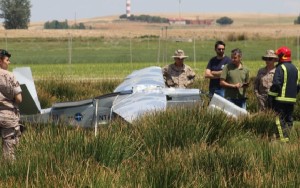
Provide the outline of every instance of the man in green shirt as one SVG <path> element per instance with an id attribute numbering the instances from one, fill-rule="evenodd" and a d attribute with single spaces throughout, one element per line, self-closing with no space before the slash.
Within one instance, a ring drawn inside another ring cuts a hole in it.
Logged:
<path id="1" fill-rule="evenodd" d="M 242 108 L 246 109 L 246 96 L 245 98 L 246 90 L 247 86 L 248 88 L 249 82 L 249 70 L 243 65 L 242 60 L 242 51 L 238 48 L 237 48 L 231 51 L 231 58 L 232 62 L 226 65 L 222 71 L 220 78 L 220 85 L 225 88 L 225 95 L 224 97 L 238 106 Z"/>

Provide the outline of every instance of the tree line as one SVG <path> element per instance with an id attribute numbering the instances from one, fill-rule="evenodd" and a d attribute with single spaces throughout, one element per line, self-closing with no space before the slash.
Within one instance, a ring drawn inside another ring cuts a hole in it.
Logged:
<path id="1" fill-rule="evenodd" d="M 5 29 L 27 29 L 30 23 L 31 11 L 32 6 L 30 0 L 0 0 L 0 18 L 4 19 L 3 25 Z M 138 21 L 152 23 L 168 23 L 169 21 L 167 18 L 159 17 L 160 16 L 141 15 L 138 16 L 132 15 L 128 17 L 125 13 L 118 18 L 122 19 L 126 19 L 132 21 Z M 70 26 L 68 25 L 67 21 L 60 22 L 56 20 L 50 22 L 49 21 L 44 24 L 44 29 L 86 29 L 85 24 L 81 23 Z M 233 20 L 230 18 L 225 16 L 216 20 L 216 23 L 223 25 L 229 25 L 233 23 Z M 300 24 L 300 15 L 294 20 L 294 24 Z"/>
<path id="2" fill-rule="evenodd" d="M 86 27 L 83 23 L 75 24 L 70 26 L 67 21 L 68 20 L 66 20 L 62 22 L 61 22 L 57 20 L 52 20 L 54 21 L 47 21 L 44 25 L 44 29 L 86 29 Z"/>
<path id="3" fill-rule="evenodd" d="M 118 17 L 121 19 L 126 19 L 132 21 L 138 21 L 152 23 L 167 23 L 170 21 L 166 18 L 161 17 L 157 16 L 143 15 L 136 16 L 134 15 L 132 15 L 128 17 L 126 16 L 128 15 L 124 14 Z"/>

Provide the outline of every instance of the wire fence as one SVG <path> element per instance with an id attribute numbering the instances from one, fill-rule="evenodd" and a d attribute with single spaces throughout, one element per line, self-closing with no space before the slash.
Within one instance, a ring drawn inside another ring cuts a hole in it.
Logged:
<path id="1" fill-rule="evenodd" d="M 211 57 L 215 55 L 214 44 L 218 39 L 213 40 L 211 39 L 206 40 L 192 37 L 181 39 L 168 38 L 167 33 L 162 36 L 153 36 L 133 38 L 106 39 L 102 37 L 96 38 L 87 37 L 85 38 L 68 36 L 64 38 L 36 39 L 31 39 L 27 38 L 21 39 L 14 39 L 0 38 L 0 44 L 1 48 L 5 48 L 12 53 L 12 61 L 17 64 L 65 64 L 88 63 L 132 63 L 147 62 L 159 66 L 173 62 L 171 57 L 176 49 L 180 49 L 184 50 L 186 55 L 190 57 L 185 60 L 190 64 L 196 64 L 196 62 L 207 62 Z M 265 39 L 237 40 L 229 41 L 223 40 L 226 44 L 226 54 L 230 56 L 230 51 L 235 48 L 240 48 L 243 53 L 243 61 L 260 61 L 262 56 L 267 49 L 276 49 L 281 46 L 288 46 L 292 51 L 293 62 L 299 62 L 299 36 L 297 37 L 287 37 L 271 39 Z"/>

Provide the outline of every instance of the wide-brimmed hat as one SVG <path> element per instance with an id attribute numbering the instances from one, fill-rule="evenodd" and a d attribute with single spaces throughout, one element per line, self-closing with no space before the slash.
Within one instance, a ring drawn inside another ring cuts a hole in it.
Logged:
<path id="1" fill-rule="evenodd" d="M 267 58 L 271 58 L 278 59 L 278 57 L 275 53 L 274 50 L 267 50 L 265 55 L 263 56 L 262 57 L 263 61 L 264 60 Z"/>
<path id="2" fill-rule="evenodd" d="M 173 56 L 172 57 L 172 58 L 176 58 L 183 59 L 188 57 L 189 56 L 185 56 L 184 51 L 180 49 L 176 50 Z"/>

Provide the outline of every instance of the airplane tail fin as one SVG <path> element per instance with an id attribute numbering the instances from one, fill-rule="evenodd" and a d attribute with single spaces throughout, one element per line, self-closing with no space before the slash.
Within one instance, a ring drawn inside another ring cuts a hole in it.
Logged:
<path id="1" fill-rule="evenodd" d="M 22 102 L 19 106 L 20 114 L 23 115 L 29 115 L 34 114 L 41 113 L 41 109 L 40 102 L 39 102 L 35 86 L 30 67 L 21 67 L 13 69 L 13 73 L 20 84 L 22 91 L 22 98 L 23 98 Z"/>

